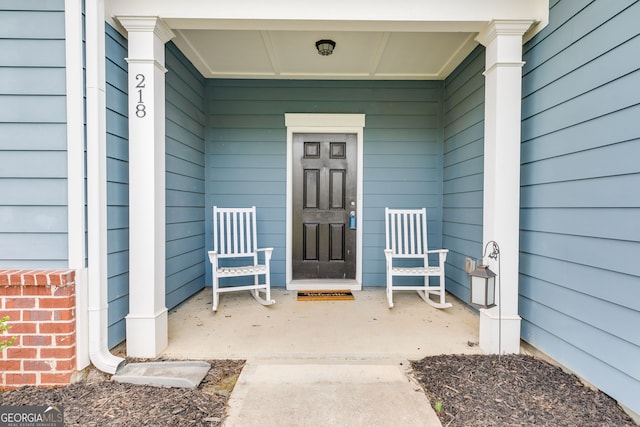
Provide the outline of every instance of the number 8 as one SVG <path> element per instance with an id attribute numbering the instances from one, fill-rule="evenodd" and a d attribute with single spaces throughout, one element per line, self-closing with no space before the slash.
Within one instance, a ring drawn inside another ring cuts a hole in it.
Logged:
<path id="1" fill-rule="evenodd" d="M 135 113 L 138 118 L 142 118 L 146 116 L 146 109 L 144 104 L 137 104 L 136 107 L 136 113 Z"/>

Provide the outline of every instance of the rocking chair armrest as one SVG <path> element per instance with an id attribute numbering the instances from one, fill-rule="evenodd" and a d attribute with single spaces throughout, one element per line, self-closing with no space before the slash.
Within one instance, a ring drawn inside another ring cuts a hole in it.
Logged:
<path id="1" fill-rule="evenodd" d="M 425 251 L 425 254 L 435 254 L 435 253 L 439 254 L 439 257 L 441 261 L 442 262 L 446 261 L 447 255 L 449 251 L 448 249 L 440 249 L 436 250 L 429 250 Z"/>
<path id="2" fill-rule="evenodd" d="M 389 261 L 392 259 L 393 255 L 393 250 L 391 249 L 384 249 L 385 258 Z"/>
<path id="3" fill-rule="evenodd" d="M 270 259 L 272 255 L 273 249 L 274 248 L 271 247 L 267 248 L 260 248 L 256 249 L 256 252 L 264 252 L 265 254 L 265 262 L 269 262 Z"/>
<path id="4" fill-rule="evenodd" d="M 212 264 L 217 265 L 218 255 L 217 251 L 215 251 L 211 250 L 213 251 L 208 251 L 208 253 L 209 259 Z"/>

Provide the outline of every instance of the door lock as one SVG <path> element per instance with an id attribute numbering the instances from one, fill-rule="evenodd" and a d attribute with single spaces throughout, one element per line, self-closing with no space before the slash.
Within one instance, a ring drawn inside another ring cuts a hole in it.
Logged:
<path id="1" fill-rule="evenodd" d="M 356 227 L 356 215 L 355 211 L 351 211 L 349 215 L 349 225 L 350 229 L 355 229 Z"/>

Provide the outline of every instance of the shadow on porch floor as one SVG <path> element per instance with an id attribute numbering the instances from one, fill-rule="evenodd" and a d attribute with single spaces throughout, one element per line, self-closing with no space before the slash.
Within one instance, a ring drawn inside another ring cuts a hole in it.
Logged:
<path id="1" fill-rule="evenodd" d="M 211 290 L 209 286 L 169 313 L 169 344 L 162 356 L 180 359 L 235 358 L 345 358 L 349 359 L 382 358 L 419 359 L 429 355 L 444 354 L 471 354 L 482 353 L 478 347 L 478 315 L 452 296 L 446 296 L 454 307 L 444 310 L 437 310 L 427 304 L 413 291 L 394 293 L 395 308 L 387 309 L 384 288 L 369 288 L 354 292 L 355 301 L 297 301 L 297 292 L 275 287 L 271 293 L 277 304 L 267 307 L 260 306 L 247 291 L 222 294 L 217 314 L 211 311 Z"/>

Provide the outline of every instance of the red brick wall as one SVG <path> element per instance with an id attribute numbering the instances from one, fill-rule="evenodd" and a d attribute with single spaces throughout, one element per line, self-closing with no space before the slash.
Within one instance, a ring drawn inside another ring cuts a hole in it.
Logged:
<path id="1" fill-rule="evenodd" d="M 50 386 L 69 384 L 76 371 L 75 277 L 75 270 L 0 270 L 0 318 L 10 316 L 7 324 L 10 328 L 6 333 L 0 335 L 0 342 L 16 336 L 14 344 L 0 353 L 0 388 L 13 388 L 25 385 Z"/>

